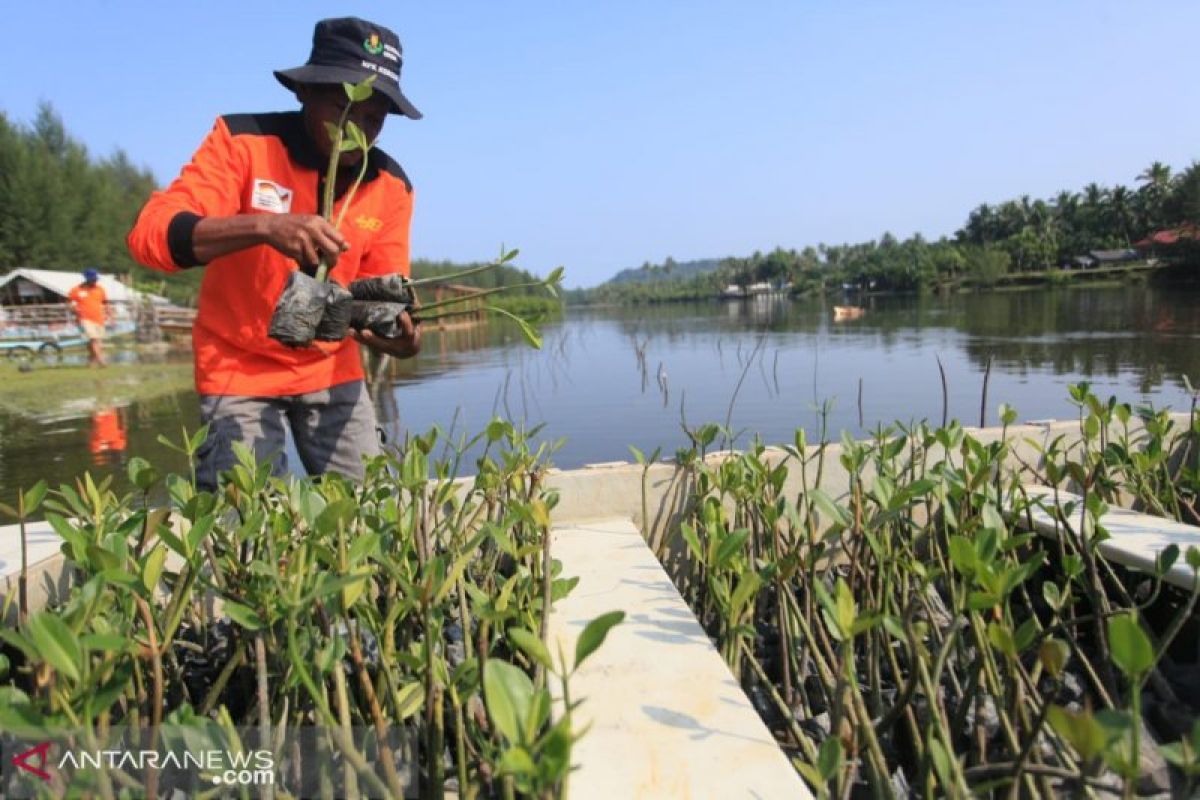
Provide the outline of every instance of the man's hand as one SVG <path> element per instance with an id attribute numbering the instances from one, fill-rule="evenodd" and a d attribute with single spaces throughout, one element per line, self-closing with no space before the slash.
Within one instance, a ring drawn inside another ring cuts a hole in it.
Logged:
<path id="1" fill-rule="evenodd" d="M 266 244 L 308 268 L 315 267 L 324 255 L 331 266 L 340 253 L 348 249 L 346 240 L 331 223 L 316 214 L 241 214 L 227 217 L 204 217 L 197 222 L 192 233 L 192 250 L 199 263 L 206 264 L 218 257 L 259 245 Z"/>
<path id="2" fill-rule="evenodd" d="M 315 267 L 323 258 L 327 264 L 335 263 L 338 255 L 350 248 L 342 234 L 329 222 L 319 215 L 305 214 L 261 215 L 265 222 L 264 236 L 267 244 L 306 267 Z"/>
<path id="3" fill-rule="evenodd" d="M 419 323 L 414 323 L 409 313 L 405 311 L 397 315 L 397 322 L 401 330 L 401 335 L 393 338 L 387 338 L 375 335 L 370 330 L 352 331 L 351 335 L 359 342 L 387 355 L 397 358 L 409 358 L 418 354 L 420 350 L 422 329 Z"/>

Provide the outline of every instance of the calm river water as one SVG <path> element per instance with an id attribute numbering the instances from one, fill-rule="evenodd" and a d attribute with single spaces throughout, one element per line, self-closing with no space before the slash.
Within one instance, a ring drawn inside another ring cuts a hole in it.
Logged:
<path id="1" fill-rule="evenodd" d="M 504 327 L 428 334 L 422 354 L 412 362 L 394 362 L 376 384 L 377 411 L 390 440 L 437 425 L 455 435 L 479 432 L 495 414 L 542 428 L 541 440 L 563 440 L 552 461 L 563 467 L 631 458 L 629 445 L 669 455 L 687 442 L 680 423 L 729 422 L 739 447 L 758 434 L 768 443 L 790 443 L 797 427 L 807 427 L 814 438 L 821 405 L 826 407 L 832 437 L 844 428 L 855 435 L 893 420 L 942 419 L 943 403 L 938 358 L 946 370 L 949 415 L 969 425 L 979 425 L 984 372 L 991 359 L 986 418 L 993 425 L 1001 402 L 1015 406 L 1022 420 L 1073 417 L 1066 386 L 1087 379 L 1101 396 L 1184 409 L 1191 403 L 1182 375 L 1200 383 L 1200 292 L 1127 285 L 1120 288 L 1064 289 L 972 295 L 864 299 L 865 316 L 850 322 L 834 322 L 831 302 L 768 300 L 578 311 L 544 328 L 545 349 L 535 352 Z M 181 425 L 196 426 L 197 401 L 190 390 L 117 409 L 47 414 L 38 420 L 4 411 L 0 386 L 0 500 L 43 476 L 56 485 L 86 471 L 123 475 L 125 460 L 136 454 L 173 469 L 185 469 L 183 462 L 155 441 L 160 432 L 176 439 Z M 115 428 L 125 440 L 125 449 L 97 447 Z"/>

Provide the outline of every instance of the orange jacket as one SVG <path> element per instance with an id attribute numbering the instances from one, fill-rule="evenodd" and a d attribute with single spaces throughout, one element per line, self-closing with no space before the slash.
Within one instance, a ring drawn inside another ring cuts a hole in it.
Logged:
<path id="1" fill-rule="evenodd" d="M 168 272 L 199 265 L 192 250 L 192 231 L 201 217 L 277 213 L 319 213 L 319 187 L 327 165 L 310 143 L 299 112 L 222 116 L 175 182 L 151 196 L 126 239 L 132 256 L 146 266 Z M 205 267 L 193 335 L 196 387 L 201 394 L 257 396 L 282 396 L 317 391 L 363 377 L 357 344 L 352 340 L 297 349 L 289 348 L 266 336 L 275 305 L 296 263 L 268 245 L 259 245 L 214 259 Z M 341 231 L 351 248 L 342 254 L 329 277 L 344 285 L 359 277 L 409 272 L 409 232 L 413 199 L 412 187 L 400 166 L 378 148 L 371 149 L 366 177 L 346 214 Z M 335 220 L 344 198 L 339 198 L 334 210 Z"/>
<path id="2" fill-rule="evenodd" d="M 105 306 L 107 299 L 105 290 L 97 284 L 90 285 L 82 283 L 69 290 L 68 297 L 79 320 L 101 324 L 105 324 L 107 315 Z"/>

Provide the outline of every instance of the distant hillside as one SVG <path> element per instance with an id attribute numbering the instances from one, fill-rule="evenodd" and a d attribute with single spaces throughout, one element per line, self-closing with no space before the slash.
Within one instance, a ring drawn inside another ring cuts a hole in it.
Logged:
<path id="1" fill-rule="evenodd" d="M 715 271 L 720 267 L 719 259 L 709 259 L 681 262 L 676 262 L 669 256 L 662 265 L 653 265 L 645 262 L 641 267 L 622 270 L 605 283 L 612 285 L 617 284 L 654 283 L 683 280 Z"/>

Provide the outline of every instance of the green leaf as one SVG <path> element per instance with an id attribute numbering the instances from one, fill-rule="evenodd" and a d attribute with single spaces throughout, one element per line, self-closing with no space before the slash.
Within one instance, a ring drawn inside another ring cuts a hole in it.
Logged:
<path id="1" fill-rule="evenodd" d="M 1001 598 L 994 593 L 977 591 L 969 593 L 967 606 L 971 611 L 980 611 L 992 608 L 1000 604 Z"/>
<path id="2" fill-rule="evenodd" d="M 762 579 L 757 572 L 747 569 L 741 577 L 732 595 L 730 603 L 731 616 L 735 618 L 739 617 L 743 607 L 753 596 L 763 584 Z"/>
<path id="3" fill-rule="evenodd" d="M 611 629 L 625 619 L 625 611 L 612 611 L 601 615 L 590 621 L 585 627 L 576 643 L 574 667 L 572 671 L 577 670 L 584 661 L 602 644 Z"/>
<path id="4" fill-rule="evenodd" d="M 517 746 L 508 749 L 502 755 L 499 761 L 499 769 L 502 774 L 515 775 L 532 775 L 537 771 L 534 762 L 529 753 L 525 748 Z"/>
<path id="5" fill-rule="evenodd" d="M 92 633 L 81 636 L 79 640 L 82 647 L 89 651 L 120 653 L 128 652 L 131 648 L 131 641 L 125 637 L 114 634 L 104 633 Z"/>
<path id="6" fill-rule="evenodd" d="M 80 666 L 82 655 L 80 644 L 74 633 L 61 618 L 50 612 L 40 612 L 29 619 L 26 628 L 26 633 L 41 659 L 50 665 L 60 673 L 76 682 L 81 680 Z"/>
<path id="7" fill-rule="evenodd" d="M 955 535 L 950 537 L 948 544 L 949 555 L 953 565 L 962 575 L 969 577 L 974 574 L 977 562 L 976 550 L 969 540 L 962 536 Z"/>
<path id="8" fill-rule="evenodd" d="M 110 679 L 96 690 L 87 700 L 87 704 L 92 714 L 97 714 L 109 709 L 125 692 L 126 688 L 132 680 L 134 672 L 134 666 L 132 660 L 123 660 L 114 670 Z M 125 641 L 125 649 L 130 651 L 130 643 Z M 119 648 L 116 652 L 122 652 Z"/>
<path id="9" fill-rule="evenodd" d="M 28 736 L 44 736 L 45 721 L 38 710 L 31 704 L 28 696 L 18 688 L 11 686 L 1 686 L 0 691 L 0 727 L 6 734 Z"/>
<path id="10" fill-rule="evenodd" d="M 363 565 L 352 570 L 350 574 L 343 576 L 353 579 L 341 588 L 341 602 L 344 609 L 350 609 L 362 595 L 369 585 L 369 579 L 373 571 L 369 565 Z"/>
<path id="11" fill-rule="evenodd" d="M 194 522 L 184 536 L 184 543 L 186 547 L 186 557 L 190 558 L 192 554 L 196 553 L 204 539 L 209 535 L 215 525 L 216 517 L 212 514 L 205 514 Z"/>
<path id="12" fill-rule="evenodd" d="M 380 552 L 381 536 L 377 531 L 369 531 L 358 536 L 350 547 L 348 553 L 348 560 L 351 565 L 355 564 L 371 556 L 378 556 Z"/>
<path id="13" fill-rule="evenodd" d="M 1154 650 L 1149 638 L 1139 624 L 1134 614 L 1116 616 L 1110 619 L 1107 626 L 1112 660 L 1125 675 L 1131 677 L 1139 676 L 1147 672 L 1155 662 Z"/>
<path id="14" fill-rule="evenodd" d="M 1159 553 L 1156 558 L 1155 569 L 1155 575 L 1160 576 L 1165 575 L 1178 560 L 1180 553 L 1180 548 L 1175 544 L 1171 544 Z"/>
<path id="15" fill-rule="evenodd" d="M 396 719 L 402 721 L 414 715 L 423 708 L 425 695 L 424 687 L 421 681 L 414 681 L 401 687 L 395 696 Z"/>
<path id="16" fill-rule="evenodd" d="M 315 522 L 315 529 L 323 535 L 329 535 L 335 532 L 339 524 L 347 526 L 357 513 L 358 507 L 354 500 L 343 498 L 329 503 L 318 516 Z"/>
<path id="17" fill-rule="evenodd" d="M 106 549 L 96 544 L 89 544 L 86 548 L 87 559 L 96 571 L 119 570 L 122 566 L 122 561 L 117 555 Z"/>
<path id="18" fill-rule="evenodd" d="M 230 601 L 224 603 L 223 610 L 235 623 L 250 631 L 256 631 L 265 627 L 265 624 L 255 611 L 246 606 Z"/>
<path id="19" fill-rule="evenodd" d="M 537 636 L 526 629 L 514 627 L 508 629 L 508 635 L 515 645 L 531 658 L 541 664 L 548 670 L 554 672 L 549 651 L 544 642 Z"/>
<path id="20" fill-rule="evenodd" d="M 1044 599 L 1051 608 L 1058 610 L 1062 604 L 1063 598 L 1060 589 L 1055 583 L 1047 581 L 1043 583 L 1042 591 Z"/>
<path id="21" fill-rule="evenodd" d="M 687 522 L 682 522 L 680 525 L 681 534 L 697 562 L 704 565 L 704 551 L 700 544 L 695 528 Z"/>
<path id="22" fill-rule="evenodd" d="M 132 457 L 127 467 L 127 473 L 131 483 L 144 492 L 154 485 L 159 479 L 159 474 L 150 463 L 142 457 Z"/>
<path id="23" fill-rule="evenodd" d="M 346 123 L 346 140 L 342 144 L 343 151 L 360 150 L 365 154 L 370 149 L 371 145 L 362 129 L 353 121 L 348 120 Z"/>
<path id="24" fill-rule="evenodd" d="M 822 744 L 818 753 L 817 769 L 823 782 L 828 782 L 840 771 L 844 755 L 840 740 L 836 737 L 829 737 Z"/>
<path id="25" fill-rule="evenodd" d="M 495 659 L 489 659 L 484 663 L 483 678 L 485 702 L 489 714 L 496 728 L 506 740 L 514 744 L 520 742 L 522 723 L 527 717 L 532 704 L 533 686 L 528 676 L 514 665 Z"/>
<path id="26" fill-rule="evenodd" d="M 842 578 L 838 578 L 835 588 L 835 600 L 836 618 L 840 629 L 846 634 L 852 634 L 856 617 L 858 612 L 856 603 L 848 585 Z"/>
<path id="27" fill-rule="evenodd" d="M 1048 638 L 1039 645 L 1038 657 L 1044 667 L 1051 676 L 1056 679 L 1060 676 L 1070 656 L 1070 648 L 1065 642 L 1052 638 Z"/>
<path id="28" fill-rule="evenodd" d="M 1105 730 L 1088 711 L 1073 712 L 1053 704 L 1047 711 L 1047 719 L 1051 727 L 1074 748 L 1084 762 L 1089 761 L 1104 751 L 1110 740 Z"/>
<path id="29" fill-rule="evenodd" d="M 993 622 L 988 624 L 987 631 L 988 639 L 996 649 L 1006 656 L 1011 658 L 1015 658 L 1017 654 L 1017 647 L 1012 633 L 1008 628 L 1004 627 L 997 623 Z"/>
<path id="30" fill-rule="evenodd" d="M 357 84 L 343 83 L 343 87 L 349 100 L 353 103 L 368 100 L 372 95 L 374 90 L 372 85 L 377 76 L 372 75 Z"/>
<path id="31" fill-rule="evenodd" d="M 35 512 L 40 506 L 48 491 L 48 486 L 45 480 L 39 480 L 36 484 L 22 495 L 24 513 L 26 517 Z"/>
<path id="32" fill-rule="evenodd" d="M 835 522 L 845 525 L 849 525 L 850 519 L 847 511 L 839 506 L 831 499 L 827 493 L 819 489 L 810 489 L 808 495 L 818 510 L 823 514 Z"/>
<path id="33" fill-rule="evenodd" d="M 985 527 L 995 530 L 1002 538 L 1007 530 L 1004 520 L 995 506 L 990 503 L 986 503 L 981 510 L 981 515 L 982 521 Z"/>
<path id="34" fill-rule="evenodd" d="M 792 764 L 795 768 L 814 790 L 819 790 L 825 784 L 825 780 L 816 768 L 802 761 L 798 758 L 792 758 Z"/>
<path id="35" fill-rule="evenodd" d="M 1200 570 L 1200 549 L 1190 545 L 1186 553 L 1186 563 L 1194 570 Z"/>
<path id="36" fill-rule="evenodd" d="M 508 318 L 518 326 L 526 340 L 533 348 L 541 350 L 542 344 L 542 339 L 534 327 L 524 319 L 506 310 L 494 305 L 487 305 L 484 307 L 488 312 L 496 313 Z"/>
<path id="37" fill-rule="evenodd" d="M 734 557 L 742 552 L 750 533 L 749 529 L 738 529 L 727 535 L 720 543 L 714 556 L 712 566 L 717 569 L 722 569 L 728 566 Z"/>
<path id="38" fill-rule="evenodd" d="M 200 427 L 195 433 L 188 437 L 185 429 L 184 435 L 187 440 L 188 454 L 193 455 L 197 452 L 202 444 L 207 440 L 209 432 L 209 425 L 205 424 Z"/>
<path id="39" fill-rule="evenodd" d="M 929 741 L 929 754 L 933 762 L 938 779 L 942 784 L 944 791 L 943 796 L 949 796 L 953 795 L 954 780 L 950 762 L 953 757 L 947 750 L 940 740 L 932 736 Z"/>
<path id="40" fill-rule="evenodd" d="M 142 583 L 148 593 L 152 593 L 157 586 L 163 570 L 167 553 L 166 547 L 160 544 L 155 546 L 146 557 L 142 569 Z"/>

